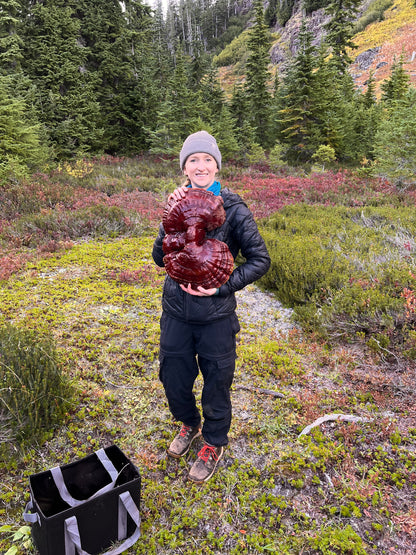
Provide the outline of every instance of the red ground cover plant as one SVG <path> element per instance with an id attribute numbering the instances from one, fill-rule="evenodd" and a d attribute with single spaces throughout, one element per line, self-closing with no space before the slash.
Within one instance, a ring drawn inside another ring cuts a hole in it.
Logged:
<path id="1" fill-rule="evenodd" d="M 298 177 L 294 176 L 280 177 L 272 174 L 260 175 L 243 175 L 240 179 L 224 181 L 223 185 L 239 192 L 249 204 L 256 218 L 265 218 L 289 204 L 301 203 L 327 205 L 364 206 L 370 202 L 376 204 L 396 191 L 393 186 L 380 179 L 361 178 L 346 170 L 341 170 L 335 173 L 331 172 L 313 174 L 307 177 Z"/>
<path id="2" fill-rule="evenodd" d="M 108 278 L 116 281 L 120 283 L 133 284 L 137 283 L 140 284 L 146 284 L 159 285 L 164 280 L 164 271 L 153 264 L 146 264 L 141 269 L 135 270 L 128 270 L 112 271 L 108 274 Z"/>
<path id="3" fill-rule="evenodd" d="M 0 257 L 0 280 L 6 280 L 12 275 L 21 269 L 24 265 L 26 261 L 21 259 L 19 256 L 8 255 L 6 256 Z"/>
<path id="4" fill-rule="evenodd" d="M 39 214 L 57 213 L 67 216 L 62 218 L 62 225 L 68 225 L 78 211 L 96 207 L 117 207 L 125 212 L 124 223 L 132 222 L 138 218 L 150 227 L 156 227 L 162 218 L 167 192 L 144 191 L 137 189 L 109 194 L 100 190 L 99 179 L 96 183 L 93 176 L 99 172 L 99 165 L 111 165 L 124 176 L 126 159 L 107 157 L 93 161 L 97 165 L 93 170 L 89 161 L 87 176 L 74 174 L 55 170 L 48 173 L 36 173 L 31 181 L 10 185 L 0 190 L 0 232 L 4 244 L 9 241 L 7 252 L 19 245 L 28 245 L 26 237 L 19 237 L 19 232 L 7 233 L 9 226 L 23 217 L 29 217 Z M 342 170 L 335 172 L 315 173 L 308 176 L 288 176 L 270 173 L 267 167 L 253 167 L 248 170 L 230 165 L 229 177 L 221 180 L 223 185 L 241 194 L 257 218 L 266 218 L 286 205 L 300 203 L 328 205 L 364 206 L 368 203 L 376 205 L 397 192 L 393 186 L 379 179 L 362 178 L 350 171 Z M 33 243 L 33 255 L 39 254 L 43 256 L 59 249 L 59 239 L 65 240 L 65 233 L 57 230 L 55 236 Z M 6 279 L 24 266 L 22 256 L 8 254 L 2 261 L 1 279 Z M 159 163 L 153 172 L 159 167 L 162 173 L 164 165 Z M 414 198 L 408 194 L 409 203 L 414 203 Z M 167 180 L 163 177 L 156 180 L 163 182 Z M 144 172 L 150 170 L 147 163 Z"/>
<path id="5" fill-rule="evenodd" d="M 99 205 L 112 206 L 116 206 L 125 210 L 136 214 L 145 219 L 151 224 L 156 224 L 161 220 L 163 213 L 163 202 L 159 199 L 151 192 L 134 190 L 136 191 L 119 193 L 109 196 L 103 192 L 78 189 L 74 193 L 74 198 L 70 209 L 75 210 Z"/>

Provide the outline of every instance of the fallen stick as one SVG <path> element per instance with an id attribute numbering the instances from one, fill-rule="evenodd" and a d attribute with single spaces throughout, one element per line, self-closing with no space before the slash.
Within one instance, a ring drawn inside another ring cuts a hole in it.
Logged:
<path id="1" fill-rule="evenodd" d="M 285 398 L 285 395 L 281 393 L 277 392 L 273 390 L 266 389 L 254 387 L 239 385 L 234 385 L 234 388 L 237 389 L 251 391 L 257 393 L 266 394 L 274 396 L 280 398 Z"/>
<path id="2" fill-rule="evenodd" d="M 343 414 L 334 413 L 334 414 L 325 415 L 321 417 L 316 420 L 311 424 L 305 427 L 302 431 L 298 436 L 299 437 L 308 433 L 314 428 L 325 422 L 330 421 L 336 421 L 359 422 L 369 422 L 373 419 L 370 419 L 353 415 Z"/>

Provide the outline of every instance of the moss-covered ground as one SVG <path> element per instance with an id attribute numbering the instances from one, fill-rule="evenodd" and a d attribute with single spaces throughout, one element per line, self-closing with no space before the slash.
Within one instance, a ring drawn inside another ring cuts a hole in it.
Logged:
<path id="1" fill-rule="evenodd" d="M 3 219 L 2 261 L 17 263 L 0 283 L 0 325 L 9 322 L 54 337 L 65 373 L 71 378 L 76 394 L 64 423 L 41 441 L 21 447 L 11 445 L 4 449 L 0 472 L 0 521 L 3 525 L 0 542 L 1 553 L 35 553 L 25 533 L 22 514 L 29 497 L 29 475 L 68 462 L 115 442 L 140 469 L 142 480 L 142 538 L 125 553 L 134 554 L 378 554 L 413 554 L 416 550 L 416 456 L 415 359 L 383 356 L 364 341 L 330 342 L 294 329 L 285 336 L 277 336 L 274 327 L 243 324 L 239 336 L 237 370 L 232 393 L 234 412 L 229 445 L 214 477 L 201 487 L 187 481 L 187 473 L 200 444 L 194 445 L 186 459 L 175 461 L 166 457 L 166 448 L 179 427 L 171 418 L 158 376 L 158 336 L 163 272 L 154 266 L 150 253 L 165 192 L 158 190 L 154 196 L 155 219 L 133 218 L 121 232 L 113 229 L 80 237 L 50 236 L 42 245 L 55 241 L 54 248 L 27 247 L 20 229 L 21 213 Z M 319 417 L 331 414 L 356 415 L 357 422 L 330 420 L 300 436 L 301 431 Z M 76 207 L 53 208 L 49 209 L 73 213 Z M 202 383 L 198 379 L 195 391 L 199 399 Z M 253 181 L 267 177 L 250 174 Z M 230 185 L 238 177 L 227 175 Z"/>

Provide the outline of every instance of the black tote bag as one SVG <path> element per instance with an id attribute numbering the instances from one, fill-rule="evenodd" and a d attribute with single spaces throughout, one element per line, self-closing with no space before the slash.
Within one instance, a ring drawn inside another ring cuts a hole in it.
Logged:
<path id="1" fill-rule="evenodd" d="M 31 497 L 23 515 L 26 522 L 32 523 L 32 534 L 33 542 L 41 555 L 99 555 L 105 551 L 108 555 L 118 555 L 134 544 L 140 538 L 140 505 L 141 479 L 139 471 L 117 446 L 112 445 L 77 461 L 36 474 L 29 477 Z M 115 542 L 123 542 L 115 546 Z"/>

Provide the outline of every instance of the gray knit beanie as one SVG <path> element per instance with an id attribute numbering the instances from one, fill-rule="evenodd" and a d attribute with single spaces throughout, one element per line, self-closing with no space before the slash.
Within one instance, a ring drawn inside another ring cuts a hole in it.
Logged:
<path id="1" fill-rule="evenodd" d="M 190 155 L 199 152 L 208 153 L 216 160 L 218 169 L 221 169 L 221 155 L 215 138 L 205 131 L 200 131 L 188 136 L 184 142 L 180 154 L 180 166 L 183 171 L 186 160 Z"/>

